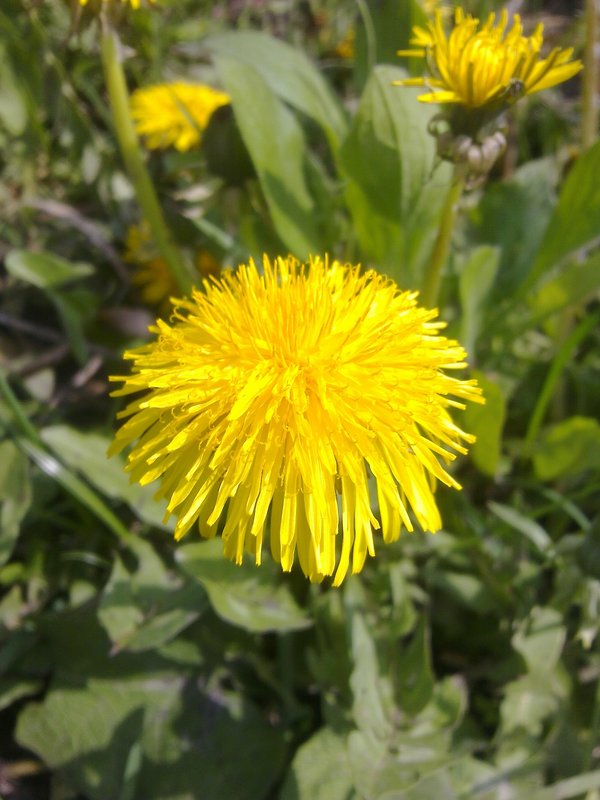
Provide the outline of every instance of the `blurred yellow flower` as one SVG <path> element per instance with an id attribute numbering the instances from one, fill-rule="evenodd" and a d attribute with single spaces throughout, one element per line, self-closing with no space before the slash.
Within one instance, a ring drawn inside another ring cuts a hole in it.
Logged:
<path id="1" fill-rule="evenodd" d="M 133 480 L 146 484 L 160 479 L 157 496 L 168 498 L 168 513 L 177 515 L 175 535 L 178 540 L 196 523 L 203 537 L 213 537 L 222 528 L 225 555 L 241 564 L 245 549 L 260 563 L 265 529 L 268 525 L 272 556 L 289 572 L 297 554 L 302 570 L 313 582 L 335 573 L 334 584 L 339 585 L 349 569 L 360 572 L 368 554 L 375 555 L 373 531 L 380 528 L 386 543 L 398 539 L 402 526 L 412 532 L 414 519 L 424 530 L 437 531 L 442 523 L 433 493 L 436 479 L 449 486 L 461 488 L 441 464 L 466 451 L 462 443 L 474 440 L 453 423 L 447 409 L 465 407 L 460 400 L 482 401 L 476 382 L 452 377 L 442 370 L 463 370 L 465 353 L 458 343 L 438 334 L 444 323 L 434 321 L 438 311 L 417 307 L 415 292 L 400 292 L 394 283 L 374 272 L 316 257 L 307 265 L 290 258 L 271 261 L 265 256 L 262 275 L 252 260 L 177 303 L 172 325 L 160 320 L 151 329 L 157 339 L 124 355 L 133 362 L 133 374 L 111 378 L 124 384 L 113 395 L 139 394 L 118 416 L 127 419 L 118 432 L 110 454 L 131 445 L 127 467 Z M 372 508 L 371 490 L 376 491 L 378 514 Z"/>
<path id="2" fill-rule="evenodd" d="M 514 15 L 513 27 L 507 31 L 508 13 L 503 10 L 497 23 L 493 12 L 482 26 L 479 20 L 465 13 L 462 8 L 456 8 L 454 29 L 447 35 L 442 23 L 442 13 L 438 10 L 426 28 L 414 27 L 411 42 L 417 49 L 397 52 L 402 56 L 425 57 L 431 76 L 407 79 L 395 82 L 399 86 L 425 86 L 434 90 L 418 97 L 421 102 L 460 104 L 467 108 L 480 108 L 484 106 L 508 106 L 523 96 L 543 90 L 569 79 L 582 69 L 581 61 L 571 61 L 572 49 L 554 48 L 545 59 L 540 56 L 543 39 L 543 27 L 540 23 L 530 37 L 523 36 L 523 29 L 519 15 Z"/>
<path id="3" fill-rule="evenodd" d="M 126 234 L 124 260 L 136 266 L 132 278 L 132 283 L 139 288 L 142 301 L 149 306 L 158 306 L 164 313 L 168 313 L 171 307 L 169 299 L 179 293 L 178 285 L 166 261 L 158 255 L 146 225 L 142 224 L 138 226 L 130 226 Z M 196 255 L 194 260 L 199 279 L 211 275 L 218 275 L 220 271 L 220 264 L 213 255 L 203 250 Z"/>
<path id="4" fill-rule="evenodd" d="M 141 0 L 119 0 L 123 4 L 128 4 L 135 10 L 139 9 L 141 5 Z M 90 0 L 79 0 L 79 4 L 82 6 L 87 6 L 90 2 Z M 109 0 L 101 0 L 101 4 L 108 4 Z M 148 0 L 153 5 L 157 0 Z"/>
<path id="5" fill-rule="evenodd" d="M 216 90 L 206 85 L 176 82 L 168 84 L 159 84 L 142 88 L 134 91 L 131 97 L 131 112 L 138 134 L 144 137 L 148 149 L 161 149 L 173 146 L 180 151 L 186 151 L 200 144 L 202 134 L 215 110 L 220 107 L 229 103 L 230 99 L 226 93 Z"/>
<path id="6" fill-rule="evenodd" d="M 334 49 L 335 55 L 342 59 L 347 60 L 354 58 L 355 49 L 356 31 L 352 26 L 346 33 L 343 39 L 337 43 Z"/>

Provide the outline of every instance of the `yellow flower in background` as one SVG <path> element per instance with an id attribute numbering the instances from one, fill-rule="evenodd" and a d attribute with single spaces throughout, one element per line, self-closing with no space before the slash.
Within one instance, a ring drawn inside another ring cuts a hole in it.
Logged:
<path id="1" fill-rule="evenodd" d="M 141 0 L 120 0 L 120 4 L 127 4 L 131 6 L 135 10 L 139 9 L 141 5 Z M 79 0 L 79 4 L 82 6 L 86 6 L 90 4 L 90 0 Z M 101 3 L 107 4 L 111 0 L 101 0 Z M 149 0 L 150 3 L 154 4 L 157 0 Z"/>
<path id="2" fill-rule="evenodd" d="M 356 32 L 355 28 L 351 27 L 347 31 L 342 40 L 337 43 L 334 49 L 335 55 L 344 60 L 349 60 L 353 58 L 355 53 Z"/>
<path id="3" fill-rule="evenodd" d="M 144 224 L 137 226 L 130 226 L 126 234 L 124 260 L 136 266 L 132 278 L 132 282 L 139 290 L 142 301 L 149 306 L 158 306 L 163 312 L 168 313 L 171 307 L 169 299 L 179 293 L 178 285 L 166 261 L 159 255 L 152 241 L 148 227 Z M 220 272 L 220 264 L 214 256 L 203 249 L 195 257 L 194 261 L 199 279 L 212 275 L 217 276 Z"/>
<path id="4" fill-rule="evenodd" d="M 214 536 L 221 528 L 225 555 L 240 564 L 247 550 L 260 562 L 266 527 L 273 557 L 288 572 L 297 554 L 302 570 L 313 582 L 335 573 L 334 584 L 339 585 L 349 569 L 360 572 L 368 554 L 375 555 L 373 531 L 380 528 L 385 542 L 397 540 L 403 526 L 413 531 L 413 517 L 422 529 L 436 532 L 442 523 L 432 490 L 436 481 L 460 489 L 442 464 L 467 451 L 462 444 L 473 440 L 450 419 L 449 407 L 464 408 L 460 400 L 481 401 L 480 391 L 473 380 L 461 380 L 443 372 L 464 369 L 464 349 L 438 333 L 445 323 L 434 321 L 437 311 L 417 307 L 415 292 L 400 292 L 392 281 L 371 271 L 314 257 L 308 266 L 290 258 L 270 262 L 265 255 L 263 275 L 251 261 L 177 303 L 173 325 L 160 320 L 151 329 L 157 339 L 124 355 L 133 362 L 133 374 L 111 378 L 124 384 L 114 396 L 138 395 L 118 416 L 128 419 L 117 433 L 111 454 L 131 445 L 127 466 L 132 480 L 145 484 L 160 480 L 157 496 L 168 499 L 168 513 L 177 516 L 175 535 L 178 540 L 195 524 L 205 538 Z M 376 490 L 378 517 L 372 508 L 371 489 Z"/>
<path id="5" fill-rule="evenodd" d="M 399 51 L 399 55 L 426 58 L 431 77 L 413 78 L 395 82 L 399 86 L 426 86 L 434 90 L 418 97 L 420 101 L 430 103 L 452 103 L 475 109 L 489 105 L 508 106 L 522 96 L 540 91 L 570 79 L 582 69 L 581 61 L 571 61 L 572 49 L 554 48 L 545 59 L 540 56 L 543 39 L 543 25 L 538 25 L 531 37 L 524 36 L 520 17 L 515 14 L 512 27 L 507 32 L 508 14 L 504 9 L 497 23 L 493 12 L 482 26 L 477 19 L 456 8 L 454 29 L 448 34 L 444 30 L 441 11 L 437 11 L 433 20 L 429 22 L 427 28 L 415 27 L 411 44 L 415 45 L 415 50 Z"/>
<path id="6" fill-rule="evenodd" d="M 184 152 L 200 144 L 202 134 L 215 110 L 220 107 L 229 103 L 230 99 L 226 93 L 216 90 L 206 85 L 176 82 L 145 87 L 134 91 L 131 97 L 131 112 L 138 134 L 144 137 L 148 149 L 161 149 L 173 146 L 178 150 Z"/>

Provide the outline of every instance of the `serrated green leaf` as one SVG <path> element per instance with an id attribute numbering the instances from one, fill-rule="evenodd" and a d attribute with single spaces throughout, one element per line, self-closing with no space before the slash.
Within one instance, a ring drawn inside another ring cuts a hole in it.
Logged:
<path id="1" fill-rule="evenodd" d="M 409 644 L 400 654 L 395 679 L 397 697 L 402 708 L 409 714 L 414 716 L 424 709 L 431 699 L 434 688 L 434 679 L 431 664 L 431 657 L 426 618 L 422 615 Z"/>
<path id="2" fill-rule="evenodd" d="M 418 102 L 412 92 L 392 85 L 393 81 L 407 77 L 402 69 L 389 66 L 377 66 L 368 82 L 350 132 L 341 150 L 340 167 L 345 179 L 346 198 L 353 220 L 354 229 L 365 260 L 374 262 L 405 288 L 418 288 L 422 280 L 422 272 L 435 238 L 438 218 L 450 184 L 450 169 L 446 163 L 439 164 L 434 171 L 435 157 L 433 139 L 426 133 L 431 111 Z"/>
<path id="3" fill-rule="evenodd" d="M 352 614 L 351 627 L 353 668 L 350 680 L 350 685 L 353 695 L 353 714 L 356 725 L 361 730 L 381 741 L 386 741 L 392 731 L 390 713 L 392 706 L 392 693 L 390 684 L 381 673 L 375 642 L 362 614 L 356 611 Z"/>
<path id="4" fill-rule="evenodd" d="M 224 557 L 222 542 L 218 539 L 180 546 L 177 551 L 176 559 L 186 573 L 202 584 L 216 613 L 226 621 L 254 632 L 278 631 L 282 632 L 302 629 L 312 625 L 311 620 L 296 603 L 288 589 L 275 574 L 273 565 L 264 564 L 259 567 L 246 561 L 241 565 L 235 565 Z"/>
<path id="5" fill-rule="evenodd" d="M 167 569 L 149 542 L 139 539 L 131 541 L 129 549 L 135 554 L 138 563 L 133 570 L 127 570 L 120 558 L 116 557 L 110 578 L 103 592 L 98 611 L 98 618 L 113 642 L 113 652 L 125 649 L 134 652 L 156 648 L 170 641 L 199 617 L 208 606 L 206 594 L 198 584 L 185 582 L 182 577 Z"/>

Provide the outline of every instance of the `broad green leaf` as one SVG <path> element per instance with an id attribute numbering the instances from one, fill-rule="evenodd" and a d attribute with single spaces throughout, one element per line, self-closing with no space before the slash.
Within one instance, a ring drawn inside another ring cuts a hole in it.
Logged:
<path id="1" fill-rule="evenodd" d="M 408 646 L 402 650 L 399 657 L 395 679 L 397 697 L 402 708 L 409 714 L 414 716 L 423 710 L 432 698 L 434 687 L 434 679 L 431 664 L 431 657 L 426 618 L 423 614 Z"/>
<path id="2" fill-rule="evenodd" d="M 30 506 L 32 497 L 28 460 L 20 450 L 10 441 L 1 441 L 0 446 L 0 566 L 4 565 L 10 557 L 18 536 L 21 523 Z"/>
<path id="3" fill-rule="evenodd" d="M 351 626 L 353 667 L 350 679 L 350 685 L 353 695 L 353 717 L 358 728 L 381 741 L 386 741 L 392 732 L 390 713 L 392 706 L 391 687 L 381 673 L 375 642 L 363 615 L 356 610 L 352 615 Z"/>
<path id="4" fill-rule="evenodd" d="M 554 162 L 545 159 L 527 163 L 517 170 L 510 180 L 493 184 L 487 187 L 482 199 L 470 214 L 475 227 L 475 235 L 480 243 L 500 247 L 501 258 L 492 294 L 497 299 L 504 299 L 513 304 L 515 292 L 525 281 L 531 270 L 537 251 L 555 204 L 555 191 L 556 171 Z"/>
<path id="5" fill-rule="evenodd" d="M 460 340 L 468 353 L 474 353 L 476 341 L 481 328 L 487 299 L 494 282 L 500 261 L 500 251 L 498 247 L 484 245 L 474 249 L 469 255 L 460 272 L 459 281 L 459 291 L 462 311 L 461 318 Z"/>
<path id="6" fill-rule="evenodd" d="M 301 126 L 295 116 L 274 93 L 256 68 L 230 58 L 219 56 L 216 60 L 216 65 L 225 89 L 230 95 L 237 123 L 256 170 L 267 201 L 274 225 L 284 244 L 292 254 L 302 259 L 313 253 L 320 253 L 322 246 L 315 219 L 315 207 L 306 180 L 305 170 L 306 144 Z"/>
<path id="7" fill-rule="evenodd" d="M 537 737 L 541 735 L 542 727 L 545 721 L 557 711 L 561 702 L 554 682 L 550 682 L 547 676 L 541 676 L 537 674 L 529 674 L 509 683 L 505 687 L 505 694 L 501 707 L 501 733 L 505 736 L 509 736 L 522 729 Z"/>
<path id="8" fill-rule="evenodd" d="M 579 250 L 598 242 L 600 236 L 598 224 L 600 217 L 600 183 L 597 176 L 600 172 L 600 140 L 578 158 L 568 175 L 561 190 L 558 203 L 550 220 L 531 273 L 531 282 L 536 280 L 566 257 L 574 254 Z"/>
<path id="9" fill-rule="evenodd" d="M 566 637 L 566 631 L 561 613 L 549 607 L 535 607 L 529 617 L 520 627 L 512 638 L 512 645 L 525 660 L 529 672 L 543 675 L 554 670 L 560 658 Z"/>
<path id="10" fill-rule="evenodd" d="M 334 151 L 345 134 L 347 126 L 346 117 L 337 97 L 324 80 L 321 74 L 301 50 L 264 33 L 252 31 L 237 31 L 212 36 L 204 40 L 203 45 L 216 55 L 218 61 L 223 57 L 227 60 L 237 61 L 244 71 L 258 72 L 265 84 L 281 99 L 319 124 L 325 132 Z"/>
<path id="11" fill-rule="evenodd" d="M 106 454 L 111 441 L 108 436 L 97 432 L 85 432 L 66 425 L 55 425 L 46 427 L 40 431 L 41 438 L 52 450 L 58 454 L 67 466 L 85 476 L 93 486 L 106 496 L 124 501 L 139 518 L 154 527 L 172 529 L 173 522 L 163 523 L 167 503 L 154 499 L 155 487 L 151 486 L 144 487 L 130 483 L 128 475 L 124 470 L 125 460 L 123 456 L 116 456 L 109 459 Z"/>
<path id="12" fill-rule="evenodd" d="M 274 565 L 265 564 L 257 566 L 249 562 L 247 557 L 243 564 L 238 566 L 224 557 L 222 542 L 218 539 L 184 545 L 178 548 L 176 557 L 183 570 L 203 586 L 216 613 L 227 622 L 255 632 L 298 630 L 310 626 L 311 621 L 296 603 L 288 589 L 276 575 Z"/>
<path id="13" fill-rule="evenodd" d="M 574 261 L 565 266 L 558 276 L 545 283 L 534 293 L 528 296 L 528 300 L 536 319 L 542 318 L 583 302 L 592 295 L 600 290 L 600 254 L 596 254 L 582 262 Z"/>
<path id="14" fill-rule="evenodd" d="M 588 417 L 574 416 L 551 427 L 545 431 L 536 447 L 533 458 L 535 473 L 542 480 L 551 480 L 560 477 L 580 474 L 590 469 L 598 469 L 600 465 L 600 426 L 597 420 Z"/>
<path id="15" fill-rule="evenodd" d="M 322 728 L 300 747 L 296 753 L 286 780 L 283 785 L 279 800 L 349 800 L 356 796 L 353 787 L 348 753 L 344 739 L 329 728 Z"/>
<path id="16" fill-rule="evenodd" d="M 428 775 L 420 779 L 411 787 L 403 790 L 393 791 L 387 791 L 379 795 L 377 800 L 434 800 L 460 800 L 459 796 L 455 792 L 447 768 L 443 768 L 438 771 Z"/>
<path id="17" fill-rule="evenodd" d="M 482 372 L 475 370 L 471 374 L 478 382 L 483 391 L 486 404 L 469 403 L 463 414 L 461 425 L 466 431 L 476 436 L 476 440 L 469 448 L 469 455 L 480 471 L 486 475 L 493 477 L 497 471 L 501 455 L 502 437 L 506 415 L 506 401 L 500 386 Z"/>
<path id="18" fill-rule="evenodd" d="M 94 268 L 87 263 L 71 262 L 48 252 L 34 252 L 23 250 L 13 250 L 6 256 L 5 263 L 7 271 L 14 277 L 31 284 L 41 289 L 52 289 L 72 281 L 87 277 L 94 272 Z"/>
<path id="19" fill-rule="evenodd" d="M 169 570 L 150 544 L 140 538 L 131 542 L 129 548 L 135 555 L 138 562 L 134 570 L 128 570 L 118 556 L 115 561 L 109 580 L 104 590 L 98 610 L 98 618 L 113 642 L 112 653 L 124 649 L 136 652 L 156 648 L 170 641 L 200 616 L 208 605 L 205 591 L 195 582 L 185 583 L 182 577 Z"/>
<path id="20" fill-rule="evenodd" d="M 406 76 L 403 70 L 389 66 L 377 66 L 368 82 L 350 132 L 342 148 L 340 166 L 346 184 L 346 198 L 352 217 L 355 231 L 365 260 L 374 264 L 394 278 L 404 288 L 415 288 L 421 285 L 423 269 L 435 239 L 440 212 L 450 184 L 450 168 L 445 162 L 435 166 L 434 140 L 426 132 L 432 112 L 417 101 L 414 92 L 392 86 L 392 82 Z"/>
<path id="21" fill-rule="evenodd" d="M 174 665 L 156 651 L 109 656 L 110 643 L 94 618 L 93 608 L 58 614 L 43 621 L 44 635 L 55 657 L 55 676 L 43 701 L 27 705 L 17 721 L 16 738 L 21 744 L 39 755 L 67 784 L 90 800 L 121 799 L 121 789 L 132 775 L 132 748 L 141 745 L 142 766 L 137 775 L 135 797 L 151 800 L 221 800 L 230 796 L 240 800 L 255 800 L 266 796 L 281 774 L 285 752 L 283 734 L 252 702 L 223 691 L 218 681 L 207 686 L 209 676 L 199 672 L 198 665 Z"/>

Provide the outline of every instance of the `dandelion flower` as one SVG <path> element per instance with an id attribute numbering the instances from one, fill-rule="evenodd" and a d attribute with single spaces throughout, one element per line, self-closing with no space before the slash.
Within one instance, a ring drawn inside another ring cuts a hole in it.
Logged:
<path id="1" fill-rule="evenodd" d="M 141 5 L 141 0 L 119 0 L 123 4 L 128 4 L 135 10 L 139 9 Z M 79 4 L 82 6 L 87 6 L 90 0 L 79 0 Z M 110 2 L 110 0 L 101 0 L 101 3 L 106 3 Z M 156 0 L 148 0 L 152 3 L 156 2 Z"/>
<path id="2" fill-rule="evenodd" d="M 583 68 L 579 60 L 571 61 L 572 49 L 555 48 L 544 58 L 540 56 L 543 40 L 543 25 L 539 23 L 531 37 L 524 36 L 520 16 L 515 14 L 512 27 L 507 32 L 508 12 L 503 10 L 497 23 L 495 14 L 491 13 L 484 24 L 461 9 L 456 7 L 454 29 L 447 35 L 442 23 L 442 13 L 438 10 L 426 28 L 415 26 L 411 43 L 417 49 L 398 52 L 400 56 L 425 57 L 431 76 L 407 79 L 395 82 L 399 86 L 425 86 L 434 90 L 418 97 L 421 102 L 459 104 L 471 110 L 491 106 L 501 108 L 510 105 L 521 97 L 549 88 L 570 79 Z"/>
<path id="3" fill-rule="evenodd" d="M 225 555 L 241 564 L 245 550 L 259 563 L 267 528 L 272 555 L 285 571 L 291 570 L 296 553 L 303 572 L 314 582 L 335 574 L 334 585 L 339 585 L 350 568 L 357 573 L 375 550 L 374 531 L 381 530 L 385 543 L 397 540 L 403 527 L 412 532 L 414 519 L 423 530 L 436 531 L 442 526 L 433 491 L 436 481 L 461 488 L 443 466 L 474 439 L 454 424 L 447 409 L 464 407 L 462 400 L 482 401 L 477 384 L 445 373 L 465 368 L 463 348 L 438 333 L 445 324 L 435 320 L 438 311 L 418 307 L 415 292 L 401 292 L 392 281 L 372 271 L 315 257 L 307 265 L 290 258 L 271 261 L 265 256 L 262 275 L 252 261 L 178 303 L 170 325 L 160 319 L 152 330 L 157 339 L 124 355 L 133 362 L 132 374 L 111 378 L 124 384 L 113 395 L 139 394 L 119 415 L 127 420 L 117 432 L 111 453 L 131 445 L 127 467 L 133 480 L 145 484 L 160 480 L 157 496 L 168 498 L 168 514 L 176 514 L 175 538 L 179 539 L 196 524 L 204 537 L 213 537 L 221 528 Z"/>
<path id="4" fill-rule="evenodd" d="M 216 109 L 231 102 L 229 96 L 206 85 L 177 82 L 168 84 L 159 84 L 135 90 L 131 97 L 131 112 L 138 134 L 144 137 L 148 149 L 163 149 L 173 146 L 178 150 L 184 152 L 200 144 L 202 133 L 208 124 L 212 115 Z"/>
<path id="5" fill-rule="evenodd" d="M 158 253 L 152 241 L 147 224 L 129 226 L 126 234 L 124 260 L 136 266 L 132 278 L 132 283 L 139 288 L 142 301 L 150 306 L 157 306 L 167 314 L 170 310 L 170 298 L 178 293 L 179 287 L 167 263 Z M 214 255 L 202 249 L 195 255 L 194 264 L 199 278 L 220 274 L 221 267 Z"/>

